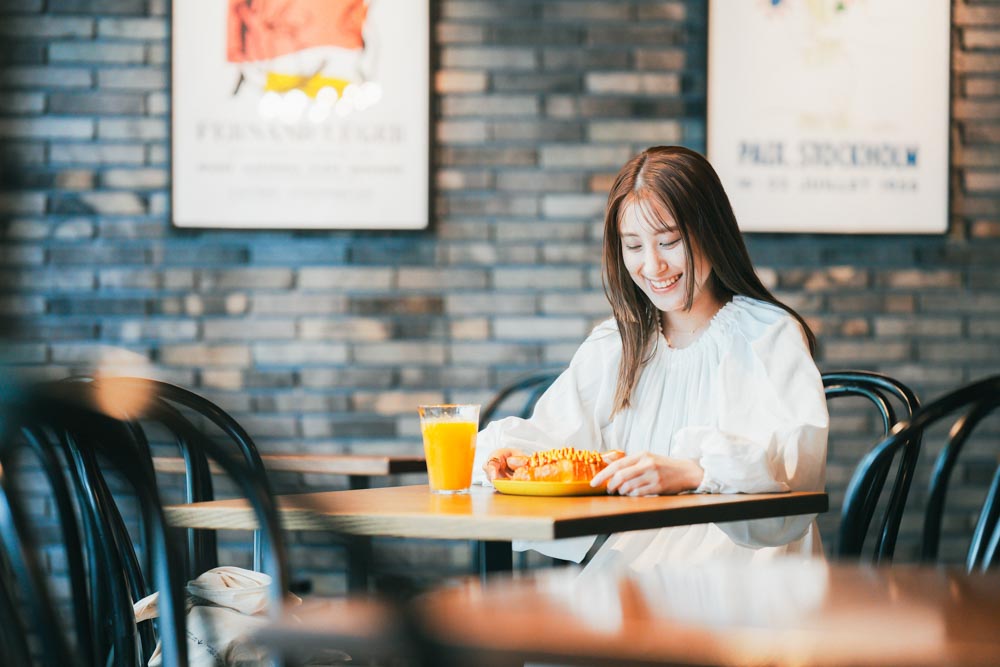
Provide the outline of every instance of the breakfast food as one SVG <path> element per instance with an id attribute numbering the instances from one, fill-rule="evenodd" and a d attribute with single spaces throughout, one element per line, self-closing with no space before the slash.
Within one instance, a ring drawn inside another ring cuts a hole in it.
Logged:
<path id="1" fill-rule="evenodd" d="M 522 481 L 569 482 L 588 482 L 611 462 L 624 456 L 624 452 L 615 450 L 603 453 L 587 450 L 580 450 L 569 447 L 536 452 L 529 457 L 525 464 L 516 468 L 511 479 Z"/>

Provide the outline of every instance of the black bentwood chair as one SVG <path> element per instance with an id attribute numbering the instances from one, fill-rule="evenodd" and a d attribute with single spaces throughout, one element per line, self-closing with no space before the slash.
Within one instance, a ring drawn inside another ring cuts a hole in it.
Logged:
<path id="1" fill-rule="evenodd" d="M 530 417 L 539 399 L 561 373 L 561 371 L 545 371 L 522 377 L 502 387 L 481 411 L 479 421 L 479 429 L 482 430 L 487 424 L 495 419 L 506 416 L 516 416 L 522 418 Z"/>
<path id="2" fill-rule="evenodd" d="M 945 445 L 935 461 L 925 511 L 921 556 L 923 562 L 935 562 L 938 558 L 944 505 L 952 472 L 959 456 L 975 428 L 1000 405 L 1000 375 L 996 375 L 961 387 L 924 406 L 909 422 L 900 425 L 886 442 L 907 438 L 954 414 L 959 413 L 951 424 Z M 968 573 L 976 570 L 985 571 L 1000 564 L 1000 471 L 999 465 L 993 475 L 967 550 L 965 566 Z"/>
<path id="3" fill-rule="evenodd" d="M 915 428 L 909 437 L 891 442 L 883 440 L 870 449 L 857 465 L 846 490 L 834 554 L 841 558 L 859 558 L 887 479 L 897 454 L 899 458 L 892 487 L 887 498 L 880 530 L 872 550 L 872 561 L 876 563 L 892 561 L 897 536 L 908 493 L 912 482 L 921 444 L 921 431 Z M 862 397 L 871 402 L 879 413 L 883 430 L 882 438 L 887 437 L 894 426 L 912 416 L 919 408 L 919 402 L 914 392 L 901 382 L 885 375 L 866 371 L 852 371 L 823 372 L 822 377 L 827 400 L 845 396 Z M 893 404 L 898 404 L 899 414 Z"/>
<path id="4" fill-rule="evenodd" d="M 51 385 L 34 389 L 26 397 L 6 403 L 7 424 L 1 447 L 3 482 L 0 503 L 0 522 L 5 558 L 16 578 L 3 597 L 23 600 L 30 614 L 30 630 L 37 637 L 42 665 L 145 665 L 144 639 L 138 635 L 132 607 L 131 584 L 121 557 L 122 545 L 117 542 L 116 525 L 95 519 L 94 512 L 105 500 L 100 489 L 81 486 L 79 465 L 89 465 L 88 458 L 99 453 L 102 461 L 119 472 L 135 494 L 154 570 L 150 572 L 161 594 L 159 627 L 163 645 L 163 664 L 169 667 L 187 665 L 187 645 L 184 631 L 183 578 L 180 556 L 172 546 L 150 467 L 134 456 L 122 424 L 85 397 Z M 24 450 L 34 454 L 51 489 L 67 562 L 76 648 L 72 649 L 57 617 L 48 610 L 52 604 L 38 557 L 40 553 L 17 478 L 22 473 L 14 458 Z M 34 664 L 20 659 L 5 664 Z"/>

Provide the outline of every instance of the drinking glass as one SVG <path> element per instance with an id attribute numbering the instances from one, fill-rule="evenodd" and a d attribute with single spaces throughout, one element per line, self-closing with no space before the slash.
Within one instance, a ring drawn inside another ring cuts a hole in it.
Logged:
<path id="1" fill-rule="evenodd" d="M 440 494 L 468 494 L 471 483 L 480 405 L 476 404 L 440 404 L 418 406 L 430 487 L 432 492 Z"/>

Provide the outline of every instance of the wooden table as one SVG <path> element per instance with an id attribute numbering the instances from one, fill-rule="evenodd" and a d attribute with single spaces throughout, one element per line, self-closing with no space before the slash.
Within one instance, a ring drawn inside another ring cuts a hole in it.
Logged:
<path id="1" fill-rule="evenodd" d="M 854 564 L 832 565 L 792 558 L 754 564 L 658 565 L 641 572 L 623 570 L 580 573 L 578 568 L 559 568 L 517 577 L 493 576 L 485 586 L 475 580 L 428 593 L 410 602 L 406 611 L 368 598 L 307 603 L 291 616 L 258 632 L 256 639 L 283 652 L 300 653 L 330 646 L 395 659 L 394 664 L 443 664 L 521 667 L 527 660 L 561 664 L 617 665 L 766 665 L 777 667 L 996 665 L 1000 656 L 1000 574 L 967 575 L 962 572 L 899 565 L 881 568 Z"/>
<path id="2" fill-rule="evenodd" d="M 469 495 L 446 496 L 431 493 L 426 485 L 418 485 L 281 496 L 278 501 L 283 525 L 287 530 L 337 531 L 357 535 L 479 540 L 487 542 L 481 565 L 484 572 L 512 569 L 511 540 L 545 540 L 700 523 L 712 523 L 824 512 L 829 507 L 826 493 L 804 492 L 777 494 L 692 494 L 650 497 L 592 496 L 568 497 L 523 497 L 496 493 L 490 488 L 474 487 Z M 166 507 L 167 521 L 178 527 L 222 529 L 255 529 L 257 520 L 246 500 L 238 499 Z"/>
<path id="3" fill-rule="evenodd" d="M 336 454 L 308 454 L 268 455 L 261 455 L 265 467 L 270 471 L 314 474 L 347 475 L 351 489 L 366 488 L 371 487 L 371 477 L 410 473 L 426 473 L 426 465 L 424 456 L 376 455 Z M 154 457 L 154 467 L 157 472 L 172 474 L 182 474 L 186 472 L 184 461 L 181 457 Z M 212 471 L 217 474 L 222 470 L 212 462 Z"/>

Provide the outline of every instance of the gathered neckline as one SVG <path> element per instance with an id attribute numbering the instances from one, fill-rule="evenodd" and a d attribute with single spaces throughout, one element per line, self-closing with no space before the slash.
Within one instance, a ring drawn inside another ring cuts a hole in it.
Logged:
<path id="1" fill-rule="evenodd" d="M 735 295 L 720 308 L 711 318 L 699 337 L 689 345 L 683 348 L 674 348 L 669 344 L 661 326 L 658 333 L 658 345 L 667 351 L 672 357 L 677 358 L 692 354 L 705 344 L 708 339 L 715 336 L 720 324 L 731 319 L 729 314 L 736 306 L 738 302 L 748 298 L 741 295 Z"/>

